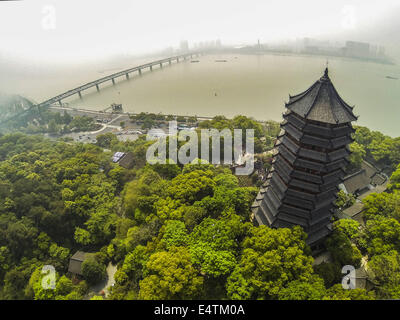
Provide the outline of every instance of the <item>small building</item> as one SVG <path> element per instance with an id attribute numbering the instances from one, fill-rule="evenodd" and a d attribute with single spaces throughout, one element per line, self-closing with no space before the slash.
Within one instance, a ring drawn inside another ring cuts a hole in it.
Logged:
<path id="1" fill-rule="evenodd" d="M 383 185 L 387 181 L 387 177 L 377 168 L 371 164 L 364 160 L 361 165 L 361 169 L 359 171 L 347 176 L 343 178 L 343 182 L 340 186 L 341 189 L 347 193 L 351 193 L 357 196 L 361 195 L 373 189 L 378 186 Z"/>
<path id="2" fill-rule="evenodd" d="M 361 169 L 361 170 L 344 178 L 343 184 L 344 186 L 345 192 L 357 195 L 361 194 L 371 189 L 372 187 L 370 183 L 370 179 L 367 174 L 365 169 Z"/>
<path id="3" fill-rule="evenodd" d="M 115 163 L 117 163 L 122 167 L 126 169 L 130 169 L 133 167 L 134 161 L 134 157 L 132 152 L 126 152 L 128 153 L 120 152 L 116 152 L 113 156 L 112 161 Z"/>
<path id="4" fill-rule="evenodd" d="M 365 225 L 364 220 L 363 214 L 362 213 L 364 209 L 364 207 L 363 203 L 359 200 L 357 200 L 356 203 L 348 208 L 344 209 L 342 212 L 338 211 L 337 216 L 340 219 L 344 219 L 344 218 L 348 219 L 352 219 L 358 222 L 362 225 Z"/>
<path id="5" fill-rule="evenodd" d="M 69 263 L 68 272 L 78 275 L 82 275 L 82 264 L 85 260 L 87 253 L 82 251 L 77 251 L 70 259 Z"/>

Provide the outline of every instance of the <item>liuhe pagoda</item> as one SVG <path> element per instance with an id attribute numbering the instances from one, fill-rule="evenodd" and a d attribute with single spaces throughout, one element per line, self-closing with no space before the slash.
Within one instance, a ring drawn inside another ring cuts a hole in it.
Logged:
<path id="1" fill-rule="evenodd" d="M 295 96 L 289 96 L 289 102 L 285 104 L 287 110 L 283 115 L 284 120 L 281 124 L 281 131 L 275 144 L 272 166 L 264 183 L 252 207 L 254 225 L 265 225 L 276 228 L 289 227 L 300 225 L 308 235 L 307 244 L 314 248 L 319 247 L 322 241 L 332 230 L 331 220 L 339 185 L 343 180 L 345 174 L 344 169 L 347 164 L 350 153 L 348 146 L 353 140 L 351 135 L 354 131 L 350 122 L 357 120 L 352 108 L 338 94 L 330 79 L 326 67 L 324 75 L 307 90 Z"/>

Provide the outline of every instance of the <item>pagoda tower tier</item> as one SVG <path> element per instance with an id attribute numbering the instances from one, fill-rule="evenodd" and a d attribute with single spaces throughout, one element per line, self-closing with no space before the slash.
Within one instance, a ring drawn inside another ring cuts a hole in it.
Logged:
<path id="1" fill-rule="evenodd" d="M 331 220 L 335 207 L 334 203 L 337 197 L 338 185 L 342 182 L 345 175 L 344 169 L 347 164 L 350 153 L 348 146 L 353 140 L 351 136 L 354 131 L 350 122 L 357 120 L 352 107 L 345 103 L 338 94 L 329 77 L 327 68 L 323 77 L 316 82 L 307 90 L 295 96 L 290 96 L 289 102 L 284 105 L 287 109 L 283 116 L 284 120 L 281 124 L 281 131 L 275 143 L 272 166 L 264 183 L 252 207 L 254 225 L 266 225 L 277 228 L 301 225 L 308 234 L 307 242 L 311 247 L 317 244 L 332 231 Z"/>

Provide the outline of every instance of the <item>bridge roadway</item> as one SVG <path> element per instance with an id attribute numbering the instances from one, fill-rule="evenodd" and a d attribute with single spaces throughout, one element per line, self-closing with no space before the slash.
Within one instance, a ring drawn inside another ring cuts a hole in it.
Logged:
<path id="1" fill-rule="evenodd" d="M 62 106 L 62 100 L 73 95 L 77 94 L 82 98 L 82 91 L 91 88 L 95 86 L 99 92 L 100 90 L 99 84 L 109 81 L 112 81 L 113 84 L 115 84 L 115 78 L 119 77 L 124 76 L 129 80 L 129 74 L 137 71 L 140 76 L 143 69 L 148 68 L 151 72 L 154 66 L 158 66 L 162 68 L 164 64 L 168 63 L 170 66 L 175 60 L 177 64 L 182 60 L 199 56 L 201 53 L 197 52 L 193 52 L 163 59 L 151 62 L 118 72 L 96 80 L 85 84 L 76 88 L 70 90 L 58 95 L 38 104 L 34 107 L 42 107 L 51 105 L 57 102 Z"/>

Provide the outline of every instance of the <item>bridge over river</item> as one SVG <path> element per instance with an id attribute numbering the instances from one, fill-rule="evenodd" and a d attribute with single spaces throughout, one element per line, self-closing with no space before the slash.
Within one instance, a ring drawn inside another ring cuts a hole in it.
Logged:
<path id="1" fill-rule="evenodd" d="M 67 91 L 49 99 L 34 106 L 37 107 L 42 107 L 51 105 L 58 102 L 62 107 L 62 100 L 73 95 L 77 94 L 82 98 L 82 91 L 94 87 L 100 92 L 100 84 L 110 81 L 115 85 L 115 79 L 119 77 L 126 77 L 126 79 L 129 79 L 129 75 L 134 72 L 137 72 L 140 76 L 143 70 L 147 68 L 151 71 L 153 70 L 153 67 L 159 66 L 159 68 L 162 68 L 164 64 L 170 65 L 174 62 L 178 63 L 197 56 L 202 54 L 198 52 L 193 52 L 180 55 L 159 60 L 148 63 L 118 72 L 85 84 L 73 89 Z"/>
<path id="2" fill-rule="evenodd" d="M 173 63 L 178 63 L 204 54 L 200 52 L 192 52 L 184 54 L 175 56 L 151 62 L 114 73 L 105 77 L 96 80 L 85 84 L 73 89 L 67 91 L 51 98 L 43 102 L 37 104 L 24 98 L 27 102 L 30 107 L 20 113 L 14 115 L 5 119 L 0 119 L 0 125 L 1 125 L 11 120 L 15 119 L 29 111 L 33 108 L 48 107 L 53 105 L 57 102 L 62 107 L 62 100 L 76 94 L 80 97 L 82 97 L 82 91 L 86 90 L 93 87 L 100 91 L 100 84 L 110 81 L 115 85 L 115 79 L 121 77 L 126 77 L 126 79 L 129 79 L 129 75 L 135 72 L 137 72 L 140 76 L 145 69 L 152 71 L 154 67 L 163 68 L 163 65 L 170 65 Z"/>

